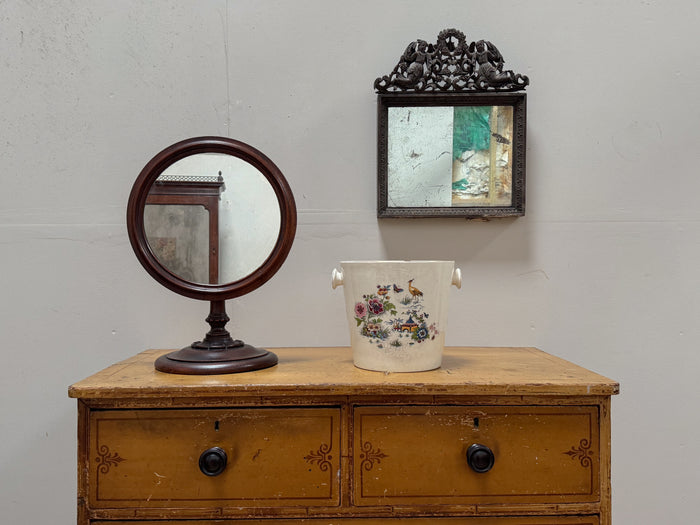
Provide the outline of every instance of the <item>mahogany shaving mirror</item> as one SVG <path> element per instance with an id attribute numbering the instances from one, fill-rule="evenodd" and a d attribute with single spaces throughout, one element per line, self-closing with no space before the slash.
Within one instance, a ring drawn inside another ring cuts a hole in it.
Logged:
<path id="1" fill-rule="evenodd" d="M 158 358 L 154 366 L 161 372 L 184 374 L 213 374 L 234 373 L 261 369 L 277 365 L 277 356 L 269 351 L 249 345 L 231 337 L 225 326 L 229 320 L 225 308 L 225 300 L 244 295 L 258 288 L 272 277 L 284 262 L 292 245 L 296 228 L 296 207 L 292 192 L 282 173 L 270 159 L 250 145 L 224 137 L 197 137 L 178 142 L 158 153 L 143 169 L 134 183 L 128 202 L 127 221 L 129 239 L 139 261 L 153 278 L 167 288 L 184 296 L 210 302 L 210 313 L 206 320 L 211 328 L 203 340 Z"/>

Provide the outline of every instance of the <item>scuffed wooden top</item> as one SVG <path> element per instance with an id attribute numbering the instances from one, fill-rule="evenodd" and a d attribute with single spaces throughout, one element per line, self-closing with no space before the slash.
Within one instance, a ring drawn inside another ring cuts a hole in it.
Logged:
<path id="1" fill-rule="evenodd" d="M 309 394 L 362 395 L 418 394 L 437 395 L 611 395 L 620 392 L 617 382 L 534 348 L 449 347 L 445 349 L 442 367 L 434 371 L 407 373 L 389 373 L 366 371 L 354 367 L 351 349 L 346 347 L 308 348 L 269 348 L 279 356 L 279 364 L 273 368 L 237 374 L 195 376 L 168 374 L 156 371 L 152 364 L 158 356 L 172 350 L 147 350 L 131 358 L 113 365 L 69 387 L 69 397 L 88 399 L 111 398 L 148 398 L 178 396 L 264 395 Z"/>

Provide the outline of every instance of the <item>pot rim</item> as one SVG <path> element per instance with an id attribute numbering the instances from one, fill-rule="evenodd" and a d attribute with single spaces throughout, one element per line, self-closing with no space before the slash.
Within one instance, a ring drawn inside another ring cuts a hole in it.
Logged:
<path id="1" fill-rule="evenodd" d="M 374 265 L 395 264 L 453 264 L 456 262 L 452 260 L 355 260 L 351 261 L 341 261 L 340 264 L 342 265 L 349 264 L 353 265 L 356 264 Z"/>

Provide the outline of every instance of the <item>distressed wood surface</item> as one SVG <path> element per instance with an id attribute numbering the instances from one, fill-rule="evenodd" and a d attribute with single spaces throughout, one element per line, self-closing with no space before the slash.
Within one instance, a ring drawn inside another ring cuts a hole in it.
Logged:
<path id="1" fill-rule="evenodd" d="M 430 372 L 388 374 L 355 369 L 350 348 L 272 348 L 281 360 L 277 367 L 248 373 L 213 376 L 170 375 L 155 371 L 153 361 L 167 350 L 147 350 L 71 386 L 69 394 L 78 400 L 78 524 L 147 525 L 166 522 L 192 525 L 257 523 L 263 518 L 275 523 L 362 524 L 386 523 L 492 525 L 610 525 L 610 395 L 619 393 L 618 383 L 534 348 L 483 348 L 447 347 L 442 368 Z M 206 479 L 196 464 L 201 451 L 215 445 L 224 448 L 231 464 L 221 476 Z M 492 471 L 476 475 L 466 464 L 465 450 L 476 441 L 491 447 L 497 460 Z"/>
<path id="2" fill-rule="evenodd" d="M 619 384 L 612 380 L 534 348 L 472 347 L 449 347 L 445 349 L 442 367 L 432 371 L 412 373 L 386 373 L 361 370 L 353 366 L 351 349 L 345 347 L 311 348 L 271 348 L 279 357 L 279 364 L 274 367 L 249 373 L 206 376 L 192 376 L 162 373 L 154 370 L 153 363 L 157 357 L 172 350 L 147 350 L 72 385 L 69 389 L 69 397 L 88 398 L 212 397 L 237 394 L 254 395 L 363 395 L 419 394 L 428 395 L 575 395 L 607 396 L 619 393 Z"/>
<path id="3" fill-rule="evenodd" d="M 488 504 L 597 502 L 600 498 L 598 427 L 598 410 L 596 406 L 573 407 L 409 406 L 405 407 L 360 406 L 355 408 L 354 431 L 354 476 L 356 505 L 386 505 L 475 504 L 478 508 Z M 490 447 L 495 457 L 494 468 L 487 473 L 478 474 L 471 471 L 464 460 L 467 448 L 471 443 L 481 443 Z"/>
<path id="4" fill-rule="evenodd" d="M 332 525 L 336 524 L 359 525 L 392 524 L 407 523 L 411 525 L 432 525 L 436 524 L 445 525 L 599 525 L 598 516 L 567 516 L 565 517 L 523 517 L 511 518 L 505 517 L 485 518 L 402 518 L 394 519 L 390 518 L 360 519 L 291 519 L 275 520 L 274 523 L 282 525 L 293 525 L 303 523 L 314 525 Z M 218 520 L 214 521 L 167 521 L 172 525 L 247 525 L 260 524 L 259 520 Z M 163 525 L 162 521 L 95 521 L 93 525 Z"/>
<path id="5" fill-rule="evenodd" d="M 339 505 L 340 434 L 340 410 L 336 408 L 291 408 L 262 409 L 148 410 L 121 410 L 93 411 L 90 420 L 90 449 L 97 452 L 89 463 L 90 486 L 89 500 L 92 508 L 218 508 L 223 506 L 260 507 L 333 507 Z M 212 447 L 220 447 L 227 455 L 227 466 L 217 476 L 204 476 L 198 468 L 199 454 Z"/>

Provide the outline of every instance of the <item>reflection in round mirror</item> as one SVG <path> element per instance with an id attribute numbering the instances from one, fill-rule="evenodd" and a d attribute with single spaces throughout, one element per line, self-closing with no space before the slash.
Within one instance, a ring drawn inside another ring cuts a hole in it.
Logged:
<path id="1" fill-rule="evenodd" d="M 275 246 L 280 229 L 281 215 L 273 187 L 257 168 L 237 157 L 216 153 L 199 153 L 179 160 L 164 170 L 154 182 L 149 191 L 144 212 L 144 229 L 149 246 L 160 263 L 168 270 L 184 280 L 201 284 L 222 284 L 237 281 L 249 275 L 268 258 Z"/>

